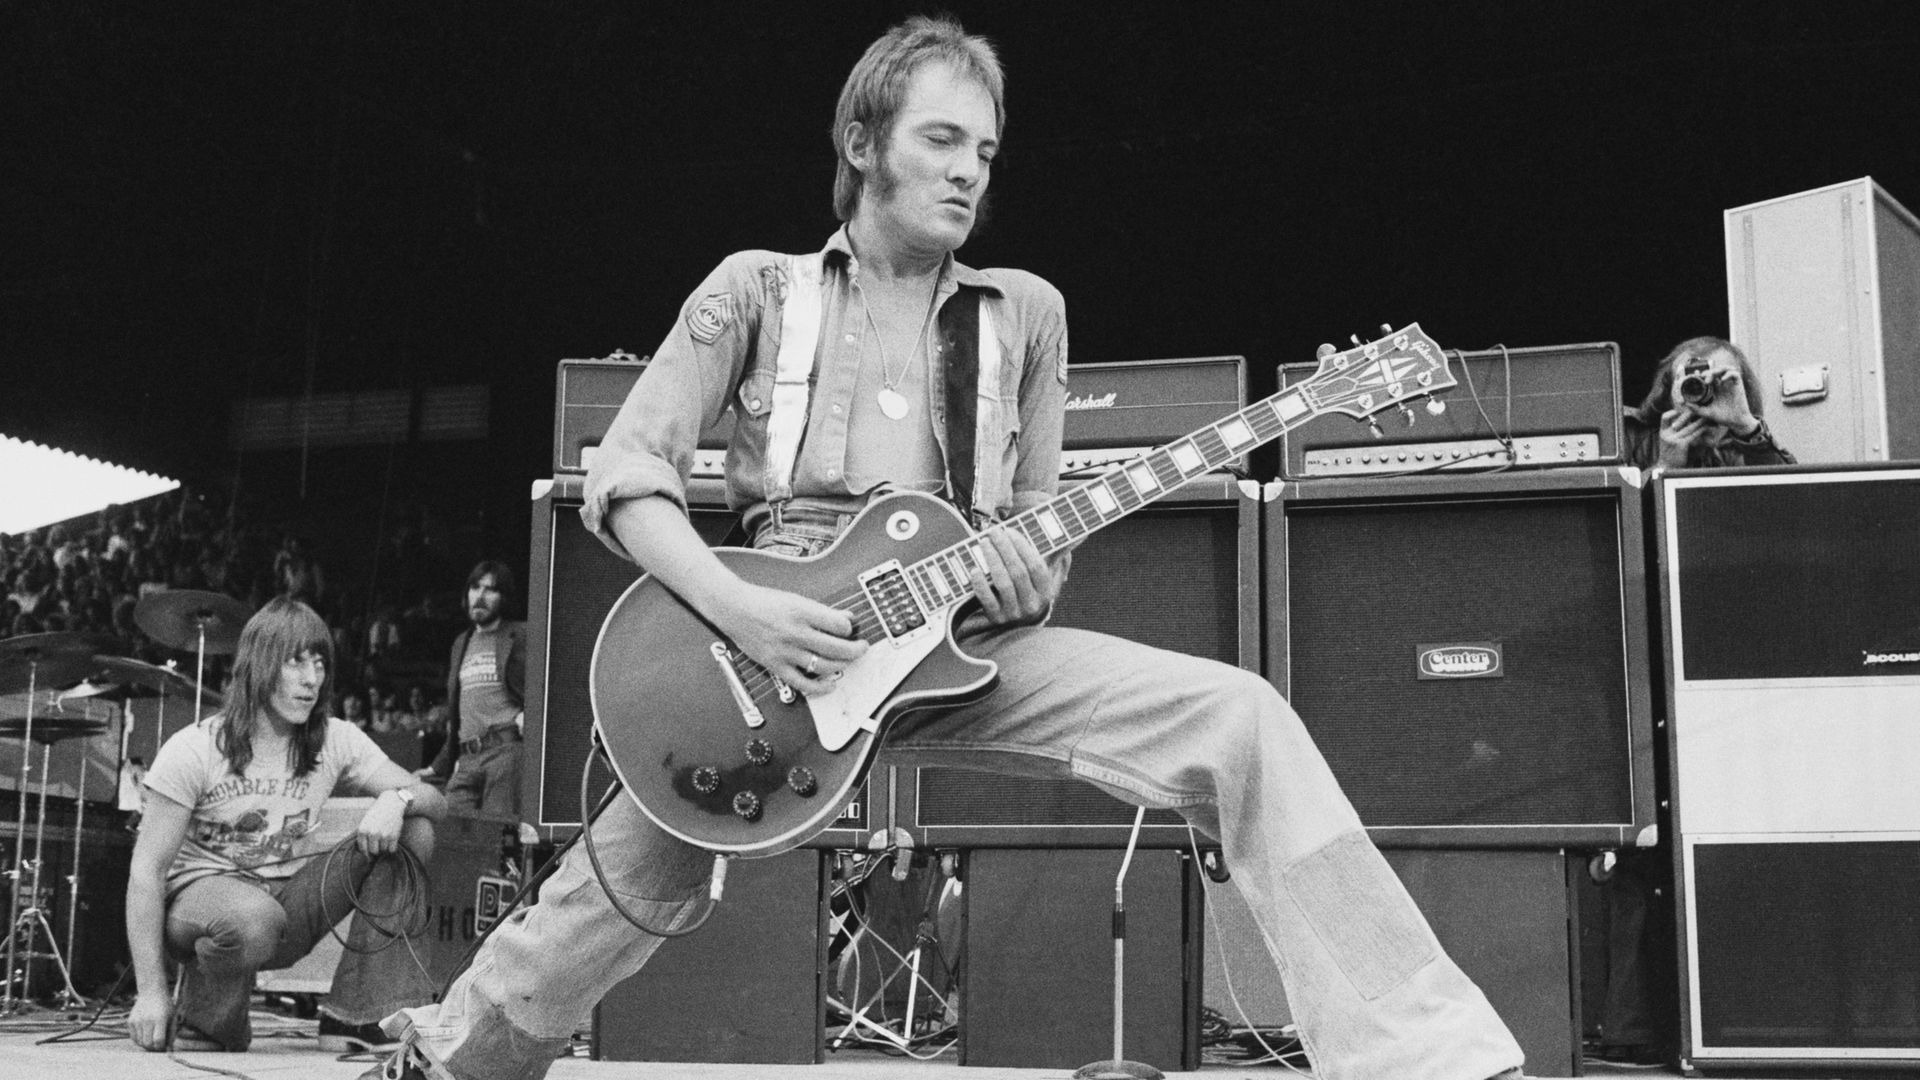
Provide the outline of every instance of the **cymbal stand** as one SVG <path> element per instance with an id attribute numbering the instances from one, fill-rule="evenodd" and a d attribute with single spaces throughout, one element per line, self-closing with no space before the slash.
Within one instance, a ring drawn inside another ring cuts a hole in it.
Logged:
<path id="1" fill-rule="evenodd" d="M 23 930 L 26 934 L 26 949 L 20 954 L 27 962 L 22 974 L 20 1000 L 24 1003 L 32 999 L 32 961 L 36 959 L 52 959 L 56 964 L 63 980 L 64 991 L 63 1002 L 84 1002 L 73 986 L 70 968 L 60 951 L 55 933 L 39 903 L 44 866 L 43 851 L 47 791 L 50 769 L 51 742 L 42 742 L 42 772 L 38 795 L 38 819 L 35 833 L 33 866 L 35 870 L 34 893 L 29 906 L 19 912 L 9 931 L 10 953 L 14 942 Z M 45 933 L 48 953 L 35 952 L 36 932 Z M 8 984 L 10 990 L 12 981 L 12 969 L 9 965 Z M 30 742 L 23 752 L 30 753 Z"/>
<path id="2" fill-rule="evenodd" d="M 210 615 L 203 613 L 195 616 L 195 621 L 197 636 L 196 659 L 195 698 L 192 720 L 197 724 L 201 717 L 202 699 L 204 680 L 204 662 L 206 647 L 206 625 Z"/>
<path id="3" fill-rule="evenodd" d="M 72 860 L 68 877 L 69 895 L 65 957 L 74 957 L 80 874 L 89 749 L 90 739 L 82 739 L 78 777 Z M 61 968 L 66 974 L 66 983 L 62 1005 L 71 1008 L 82 1008 L 88 1003 L 75 991 L 65 958 L 60 958 Z M 49 943 L 53 940 L 49 931 Z"/>
<path id="4" fill-rule="evenodd" d="M 15 1010 L 13 987 L 15 966 L 17 929 L 22 919 L 20 892 L 25 872 L 26 800 L 29 783 L 35 698 L 37 687 L 38 657 L 28 654 L 29 679 L 18 788 L 19 795 L 14 836 L 14 865 L 11 873 L 11 895 L 4 977 L 4 989 L 0 991 L 0 1015 L 11 1015 Z M 35 869 L 35 892 L 40 884 L 37 863 Z"/>

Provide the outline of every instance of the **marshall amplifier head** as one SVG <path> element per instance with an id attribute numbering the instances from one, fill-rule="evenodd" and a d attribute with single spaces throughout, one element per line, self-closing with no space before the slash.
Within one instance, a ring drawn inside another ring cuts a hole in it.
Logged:
<path id="1" fill-rule="evenodd" d="M 1246 404 L 1245 358 L 1237 356 L 1078 364 L 1069 367 L 1063 442 L 1063 472 L 1068 474 L 1105 467 L 1187 435 L 1238 410 Z"/>
<path id="2" fill-rule="evenodd" d="M 1445 395 L 1443 413 L 1412 410 L 1410 423 L 1384 413 L 1375 428 L 1334 413 L 1305 423 L 1282 437 L 1282 475 L 1287 479 L 1391 475 L 1431 471 L 1464 472 L 1616 463 L 1620 460 L 1622 412 L 1617 343 L 1597 343 L 1445 353 L 1458 385 Z M 1280 369 L 1282 389 L 1303 381 L 1317 372 L 1317 364 L 1288 364 Z"/>
<path id="3" fill-rule="evenodd" d="M 636 358 L 621 351 L 608 358 L 561 360 L 556 378 L 553 464 L 556 473 L 584 473 L 627 396 L 646 367 L 649 358 Z M 729 410 L 716 427 L 702 433 L 695 472 L 699 475 L 720 475 L 720 463 L 730 438 L 733 418 Z"/>

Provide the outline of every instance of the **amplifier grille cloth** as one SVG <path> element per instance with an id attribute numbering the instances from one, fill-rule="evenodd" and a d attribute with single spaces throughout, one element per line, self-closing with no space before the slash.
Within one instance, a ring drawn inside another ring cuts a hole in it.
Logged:
<path id="1" fill-rule="evenodd" d="M 1632 807 L 1617 495 L 1373 505 L 1294 506 L 1287 511 L 1289 695 L 1367 827 L 1630 824 Z M 1506 673 L 1501 679 L 1417 680 L 1416 645 L 1484 641 L 1501 643 Z"/>
<path id="2" fill-rule="evenodd" d="M 1813 842 L 1780 844 L 1700 844 L 1693 847 L 1700 962 L 1698 976 L 1703 1045 L 1729 1047 L 1920 1048 L 1920 905 L 1920 842 Z"/>

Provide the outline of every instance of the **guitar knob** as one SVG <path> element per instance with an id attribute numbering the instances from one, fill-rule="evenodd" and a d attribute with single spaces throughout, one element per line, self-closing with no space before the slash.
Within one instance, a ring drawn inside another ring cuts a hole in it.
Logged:
<path id="1" fill-rule="evenodd" d="M 1445 413 L 1447 405 L 1445 401 L 1435 398 L 1429 398 L 1425 407 L 1427 412 L 1431 415 L 1437 416 Z"/>
<path id="2" fill-rule="evenodd" d="M 817 789 L 817 781 L 811 770 L 801 766 L 795 766 L 787 772 L 787 785 L 798 795 L 804 797 L 811 796 Z"/>
<path id="3" fill-rule="evenodd" d="M 764 765 L 771 761 L 773 756 L 772 747 L 764 740 L 756 738 L 749 741 L 746 745 L 745 753 L 749 762 L 755 765 Z"/>
<path id="4" fill-rule="evenodd" d="M 737 792 L 732 801 L 732 808 L 736 815 L 749 822 L 756 820 L 761 814 L 761 801 L 757 795 L 748 791 Z"/>
<path id="5" fill-rule="evenodd" d="M 703 794 L 710 794 L 717 790 L 720 785 L 721 776 L 718 770 L 710 766 L 700 766 L 693 771 L 691 781 L 695 790 Z"/>
<path id="6" fill-rule="evenodd" d="M 1337 347 L 1330 343 L 1323 343 L 1316 348 L 1315 358 L 1323 361 L 1339 351 Z"/>

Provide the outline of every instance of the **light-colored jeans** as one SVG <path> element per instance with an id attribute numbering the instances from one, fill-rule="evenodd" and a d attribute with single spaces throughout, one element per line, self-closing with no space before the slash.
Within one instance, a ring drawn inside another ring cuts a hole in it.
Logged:
<path id="1" fill-rule="evenodd" d="M 350 848 L 331 860 L 318 855 L 289 878 L 261 880 L 230 875 L 207 876 L 185 885 L 168 903 L 165 920 L 165 943 L 170 957 L 188 965 L 179 1008 L 180 1020 L 234 1051 L 247 1049 L 251 1036 L 249 1000 L 256 972 L 291 966 L 306 956 L 352 907 L 356 892 L 362 907 L 385 916 L 377 921 L 387 929 L 418 928 L 423 932 L 409 939 L 393 939 L 362 914 L 353 914 L 325 1007 L 334 1017 L 355 1025 L 374 1022 L 398 1009 L 432 1000 L 433 986 L 421 965 L 425 955 L 425 922 L 417 911 L 402 916 L 393 860 L 373 860 Z M 403 838 L 424 862 L 431 854 L 431 823 L 409 818 Z M 416 899 L 425 903 L 424 883 Z"/>
<path id="2" fill-rule="evenodd" d="M 520 774 L 524 744 L 519 738 L 459 756 L 445 788 L 449 808 L 457 813 L 509 818 L 519 818 Z"/>
<path id="3" fill-rule="evenodd" d="M 1281 971 L 1290 1006 L 1320 1080 L 1484 1080 L 1522 1063 L 1521 1050 L 1477 987 L 1445 955 L 1402 885 L 1372 844 L 1298 717 L 1264 678 L 1232 667 L 1086 631 L 1032 626 L 976 635 L 965 642 L 971 655 L 1000 664 L 1000 687 L 984 701 L 943 715 L 907 718 L 889 729 L 884 750 L 887 762 L 972 767 L 1036 777 L 1077 777 L 1132 803 L 1176 810 L 1218 843 Z M 538 904 L 503 923 L 441 1003 L 396 1014 L 387 1023 L 390 1034 L 405 1034 L 459 1080 L 538 1080 L 605 992 L 640 968 L 661 939 L 637 931 L 610 909 L 583 851 L 574 849 L 544 888 Z M 592 827 L 610 886 L 636 914 L 657 927 L 683 926 L 703 908 L 711 856 L 667 835 L 622 797 Z M 802 525 L 789 513 L 762 547 L 802 554 L 825 545 L 844 519 Z"/>

